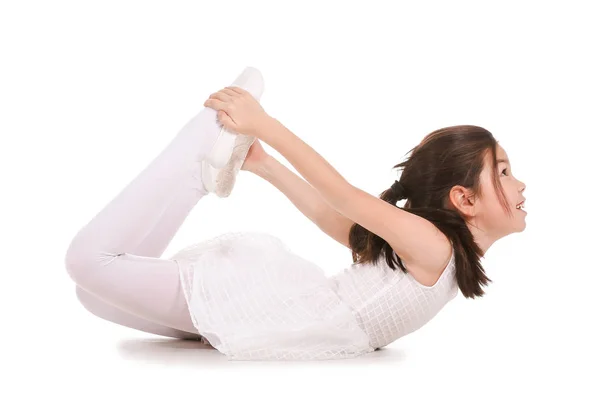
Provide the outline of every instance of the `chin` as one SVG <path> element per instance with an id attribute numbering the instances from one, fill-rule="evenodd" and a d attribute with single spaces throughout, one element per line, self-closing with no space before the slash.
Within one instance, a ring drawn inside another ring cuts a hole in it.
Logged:
<path id="1" fill-rule="evenodd" d="M 515 226 L 514 226 L 513 230 L 509 233 L 508 234 L 508 235 L 518 233 L 520 233 L 524 231 L 526 227 L 526 223 L 524 222 L 519 225 Z"/>

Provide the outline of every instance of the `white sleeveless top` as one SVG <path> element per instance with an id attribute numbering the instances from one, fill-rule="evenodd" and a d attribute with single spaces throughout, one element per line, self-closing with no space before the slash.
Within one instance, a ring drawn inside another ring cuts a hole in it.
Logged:
<path id="1" fill-rule="evenodd" d="M 367 333 L 371 345 L 376 348 L 382 347 L 418 329 L 428 322 L 451 300 L 458 294 L 458 288 L 455 275 L 454 248 L 452 254 L 438 281 L 432 286 L 421 285 L 410 273 L 404 273 L 398 266 L 394 271 L 388 266 L 383 255 L 379 258 L 378 265 L 372 264 L 353 265 L 330 278 L 335 293 L 353 310 L 359 326 Z"/>
<path id="2" fill-rule="evenodd" d="M 436 284 L 430 287 L 424 286 L 398 268 L 393 272 L 382 259 L 379 265 L 353 265 L 330 277 L 318 266 L 291 251 L 280 239 L 270 234 L 255 232 L 231 232 L 184 248 L 170 258 L 178 263 L 182 287 L 192 320 L 199 333 L 215 348 L 233 360 L 316 360 L 349 358 L 369 353 L 421 327 L 438 313 L 447 302 L 456 296 L 457 288 L 454 271 L 454 250 L 447 266 Z"/>

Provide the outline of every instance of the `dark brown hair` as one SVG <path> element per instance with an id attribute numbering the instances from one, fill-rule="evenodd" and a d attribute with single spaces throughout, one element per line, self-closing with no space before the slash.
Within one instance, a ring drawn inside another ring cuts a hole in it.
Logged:
<path id="1" fill-rule="evenodd" d="M 480 174 L 484 168 L 486 155 L 491 155 L 493 171 L 497 166 L 496 147 L 498 142 L 489 131 L 481 127 L 470 125 L 460 125 L 438 129 L 427 135 L 422 142 L 407 153 L 412 153 L 407 160 L 392 167 L 404 169 L 400 179 L 381 194 L 380 198 L 396 206 L 396 202 L 407 198 L 406 203 L 400 209 L 413 213 L 432 222 L 449 240 L 454 248 L 457 283 L 462 294 L 467 298 L 473 298 L 485 295 L 482 286 L 494 281 L 486 276 L 479 259 L 484 256 L 481 248 L 477 245 L 461 214 L 455 209 L 449 198 L 450 190 L 457 185 L 470 189 L 473 195 L 478 198 L 481 194 Z M 358 224 L 353 224 L 350 230 L 349 242 L 355 264 L 372 263 L 377 264 L 382 254 L 392 270 L 397 266 L 406 274 L 407 270 L 388 243 L 381 238 Z M 493 172 L 493 186 L 506 212 L 511 213 L 510 206 L 505 196 L 497 173 Z"/>

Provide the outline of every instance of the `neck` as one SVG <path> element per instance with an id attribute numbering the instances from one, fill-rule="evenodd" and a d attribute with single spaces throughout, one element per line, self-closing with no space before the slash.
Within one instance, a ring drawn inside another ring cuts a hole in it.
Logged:
<path id="1" fill-rule="evenodd" d="M 466 223 L 468 228 L 472 234 L 475 242 L 480 248 L 484 255 L 491 246 L 496 240 L 496 239 L 483 230 L 472 223 L 467 221 Z"/>

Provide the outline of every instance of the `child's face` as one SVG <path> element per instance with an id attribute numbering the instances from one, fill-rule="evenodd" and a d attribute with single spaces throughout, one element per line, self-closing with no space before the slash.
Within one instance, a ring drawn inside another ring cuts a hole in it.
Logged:
<path id="1" fill-rule="evenodd" d="M 527 186 L 513 175 L 508 156 L 502 147 L 498 145 L 496 151 L 498 165 L 496 169 L 491 169 L 491 154 L 486 159 L 486 163 L 482 177 L 482 196 L 480 206 L 481 213 L 485 220 L 485 227 L 499 237 L 507 235 L 511 233 L 524 231 L 526 225 L 525 221 L 526 215 L 526 211 L 517 209 L 517 205 L 525 199 L 523 191 Z M 492 171 L 497 174 L 512 212 L 509 216 L 506 214 L 492 184 Z"/>

